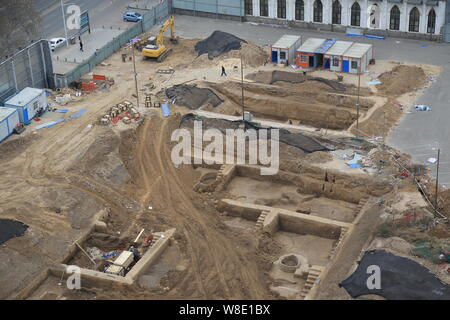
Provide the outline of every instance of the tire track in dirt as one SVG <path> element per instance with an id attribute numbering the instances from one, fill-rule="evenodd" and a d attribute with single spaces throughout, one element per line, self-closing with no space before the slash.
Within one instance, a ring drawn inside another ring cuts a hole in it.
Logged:
<path id="1" fill-rule="evenodd" d="M 195 275 L 198 288 L 204 298 L 262 298 L 267 296 L 267 290 L 263 285 L 259 276 L 259 271 L 255 261 L 249 261 L 247 257 L 234 246 L 235 240 L 228 238 L 214 229 L 215 221 L 199 211 L 192 202 L 195 196 L 188 196 L 194 192 L 181 179 L 177 171 L 172 165 L 170 159 L 171 150 L 168 146 L 169 137 L 171 133 L 170 126 L 170 120 L 158 120 L 152 122 L 152 129 L 160 124 L 159 136 L 155 137 L 149 130 L 151 120 L 147 120 L 141 129 L 139 140 L 145 139 L 145 153 L 142 148 L 137 148 L 138 156 L 147 161 L 151 159 L 158 165 L 155 172 L 150 173 L 161 175 L 162 179 L 161 187 L 156 191 L 160 194 L 153 200 L 167 205 L 167 214 L 173 213 L 172 220 L 176 227 L 186 238 L 189 256 L 192 265 L 188 272 Z"/>

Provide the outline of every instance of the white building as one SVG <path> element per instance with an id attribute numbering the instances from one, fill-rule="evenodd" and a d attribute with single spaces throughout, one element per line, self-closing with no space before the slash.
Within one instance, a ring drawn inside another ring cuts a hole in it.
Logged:
<path id="1" fill-rule="evenodd" d="M 446 0 L 327 0 L 244 0 L 245 12 L 246 16 L 277 19 L 327 25 L 338 25 L 346 27 L 358 27 L 372 29 L 428 34 L 440 35 L 441 29 L 445 22 Z"/>

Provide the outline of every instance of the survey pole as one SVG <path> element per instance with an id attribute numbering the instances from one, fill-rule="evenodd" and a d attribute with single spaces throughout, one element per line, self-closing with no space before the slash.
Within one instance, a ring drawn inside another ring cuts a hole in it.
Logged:
<path id="1" fill-rule="evenodd" d="M 242 120 L 245 121 L 245 117 L 244 112 L 245 112 L 244 101 L 244 80 L 243 71 L 243 67 L 242 56 L 240 60 L 241 64 L 241 97 L 242 115 Z"/>
<path id="2" fill-rule="evenodd" d="M 360 61 L 357 63 L 359 64 L 358 69 L 358 80 L 357 97 L 357 102 L 356 106 L 357 112 L 357 121 L 356 125 L 357 129 L 357 137 L 359 137 L 359 117 L 360 99 L 360 86 L 361 70 Z"/>
<path id="3" fill-rule="evenodd" d="M 139 95 L 138 90 L 137 75 L 135 59 L 135 45 L 136 44 L 132 43 L 132 47 L 133 61 L 134 73 L 135 83 L 136 97 L 137 103 L 137 107 L 139 107 Z"/>
<path id="4" fill-rule="evenodd" d="M 440 154 L 440 148 L 438 149 L 437 160 L 437 165 L 436 178 L 435 195 L 435 206 L 434 215 L 435 219 L 437 217 L 438 205 L 438 192 L 439 174 Z"/>
<path id="5" fill-rule="evenodd" d="M 66 42 L 66 46 L 69 47 L 68 42 L 69 41 L 68 36 L 66 23 L 64 9 L 63 2 L 64 1 L 60 0 L 61 9 L 62 13 L 64 29 L 65 33 Z"/>

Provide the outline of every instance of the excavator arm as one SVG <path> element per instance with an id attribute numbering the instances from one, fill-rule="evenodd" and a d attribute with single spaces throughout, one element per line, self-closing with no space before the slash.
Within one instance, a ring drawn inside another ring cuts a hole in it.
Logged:
<path id="1" fill-rule="evenodd" d="M 150 42 L 150 38 L 148 45 L 142 50 L 142 54 L 145 60 L 147 58 L 152 58 L 157 60 L 158 62 L 162 62 L 170 53 L 173 49 L 167 49 L 164 43 L 164 34 L 166 30 L 170 28 L 171 32 L 171 36 L 170 38 L 171 42 L 178 42 L 175 36 L 174 20 L 174 15 L 165 21 L 156 37 L 152 37 L 154 42 Z"/>
<path id="2" fill-rule="evenodd" d="M 156 44 L 159 46 L 164 44 L 164 34 L 167 29 L 170 28 L 171 34 L 170 40 L 172 41 L 176 39 L 175 35 L 174 20 L 174 16 L 171 16 L 170 18 L 166 20 L 161 28 L 159 33 L 157 37 Z"/>

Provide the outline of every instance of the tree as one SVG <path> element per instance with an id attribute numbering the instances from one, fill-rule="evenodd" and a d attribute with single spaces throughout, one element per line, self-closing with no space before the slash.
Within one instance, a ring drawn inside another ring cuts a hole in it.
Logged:
<path id="1" fill-rule="evenodd" d="M 40 14 L 36 9 L 33 0 L 0 0 L 0 60 L 4 60 L 6 55 L 10 55 L 18 51 L 19 47 L 23 47 L 30 43 L 39 34 Z"/>

